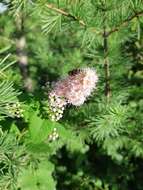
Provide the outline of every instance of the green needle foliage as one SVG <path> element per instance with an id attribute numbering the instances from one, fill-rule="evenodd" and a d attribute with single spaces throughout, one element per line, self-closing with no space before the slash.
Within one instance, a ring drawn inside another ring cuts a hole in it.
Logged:
<path id="1" fill-rule="evenodd" d="M 19 93 L 15 91 L 14 87 L 13 89 L 13 84 L 12 82 L 7 80 L 6 77 L 6 75 L 4 73 L 5 70 L 9 67 L 15 63 L 15 61 L 12 61 L 6 65 L 4 65 L 4 62 L 8 59 L 9 55 L 7 56 L 3 59 L 0 62 L 0 72 L 1 76 L 0 83 L 0 98 L 1 96 L 0 101 L 0 119 L 1 119 L 5 116 L 12 116 L 9 111 L 10 107 L 9 106 L 11 105 L 16 103 L 17 99 L 17 97 Z M 9 110 L 8 108 L 9 107 Z"/>
<path id="2" fill-rule="evenodd" d="M 0 11 L 0 132 L 0 190 L 120 190 L 142 190 L 143 184 L 142 180 L 143 176 L 142 170 L 143 152 L 143 90 L 142 86 L 143 80 L 143 0 L 137 0 L 20 0 L 2 0 L 0 6 L 6 6 L 6 11 Z M 96 69 L 99 79 L 97 88 L 82 106 L 67 106 L 61 119 L 56 122 L 50 120 L 49 113 L 49 104 L 48 95 L 53 85 L 51 84 L 60 78 L 64 78 L 73 70 L 87 67 Z M 26 88 L 25 83 L 32 88 Z"/>

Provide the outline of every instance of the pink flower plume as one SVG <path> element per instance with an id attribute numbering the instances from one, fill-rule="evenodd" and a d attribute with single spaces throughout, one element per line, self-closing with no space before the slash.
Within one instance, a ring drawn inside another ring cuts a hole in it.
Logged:
<path id="1" fill-rule="evenodd" d="M 98 77 L 95 70 L 90 68 L 84 68 L 76 71 L 76 73 L 69 74 L 65 79 L 62 79 L 55 83 L 55 84 L 52 91 L 50 92 L 49 97 L 51 98 L 52 95 L 59 98 L 55 98 L 56 100 L 56 101 L 52 102 L 50 102 L 50 105 L 56 107 L 56 106 L 59 107 L 59 106 L 64 107 L 67 105 L 65 104 L 71 104 L 75 106 L 79 106 L 83 104 L 86 100 L 89 95 L 90 97 L 90 95 L 95 88 L 96 90 L 96 85 L 98 81 Z M 57 99 L 60 102 L 62 103 L 58 103 L 57 104 Z"/>

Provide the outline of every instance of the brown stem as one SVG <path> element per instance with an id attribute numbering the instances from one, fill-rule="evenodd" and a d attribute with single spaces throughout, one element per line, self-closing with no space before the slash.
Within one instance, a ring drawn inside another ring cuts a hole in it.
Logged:
<path id="1" fill-rule="evenodd" d="M 109 68 L 110 64 L 109 66 L 108 51 L 108 38 L 106 28 L 107 17 L 106 12 L 106 0 L 105 1 L 101 1 L 102 5 L 104 9 L 103 14 L 103 41 L 104 57 L 104 64 L 105 80 L 105 94 L 107 102 L 109 101 L 110 96 L 111 92 L 110 85 L 110 70 Z"/>
<path id="2" fill-rule="evenodd" d="M 86 25 L 84 21 L 77 17 L 63 10 L 58 8 L 51 4 L 47 4 L 46 7 L 47 7 L 52 10 L 53 10 L 58 13 L 70 18 L 74 20 L 79 22 L 81 25 L 85 27 Z"/>
<path id="3" fill-rule="evenodd" d="M 104 55 L 104 63 L 105 77 L 105 95 L 107 98 L 108 101 L 110 96 L 111 95 L 110 80 L 110 71 L 109 66 L 108 51 L 108 38 L 105 27 L 104 29 L 103 40 Z"/>

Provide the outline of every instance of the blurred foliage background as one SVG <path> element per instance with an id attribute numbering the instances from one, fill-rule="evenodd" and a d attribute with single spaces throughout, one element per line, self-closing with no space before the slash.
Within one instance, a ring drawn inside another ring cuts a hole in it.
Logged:
<path id="1" fill-rule="evenodd" d="M 143 6 L 142 0 L 1 0 L 0 3 L 0 190 L 122 190 L 142 190 L 143 184 L 143 97 Z M 85 67 L 90 67 L 96 69 L 99 79 L 97 90 L 92 95 L 81 107 L 74 107 L 70 106 L 65 110 L 63 118 L 58 122 L 53 122 L 49 120 L 48 99 L 48 93 L 51 88 L 51 84 L 59 79 L 67 75 L 70 70 Z M 58 134 L 58 138 L 51 140 L 54 134 Z"/>

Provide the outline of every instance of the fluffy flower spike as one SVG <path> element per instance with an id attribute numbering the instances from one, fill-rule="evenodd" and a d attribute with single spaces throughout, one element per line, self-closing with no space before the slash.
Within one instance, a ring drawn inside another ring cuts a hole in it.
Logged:
<path id="1" fill-rule="evenodd" d="M 52 114 L 52 120 L 58 120 L 62 117 L 63 111 L 64 110 L 66 105 L 69 104 L 76 106 L 78 106 L 82 105 L 96 87 L 96 85 L 98 81 L 98 77 L 95 70 L 90 68 L 84 68 L 82 69 L 76 70 L 75 72 L 71 72 L 65 79 L 62 79 L 55 83 L 53 90 L 51 91 L 49 95 L 50 105 L 51 111 L 55 113 L 56 114 Z M 60 116 L 56 113 L 60 111 Z"/>

